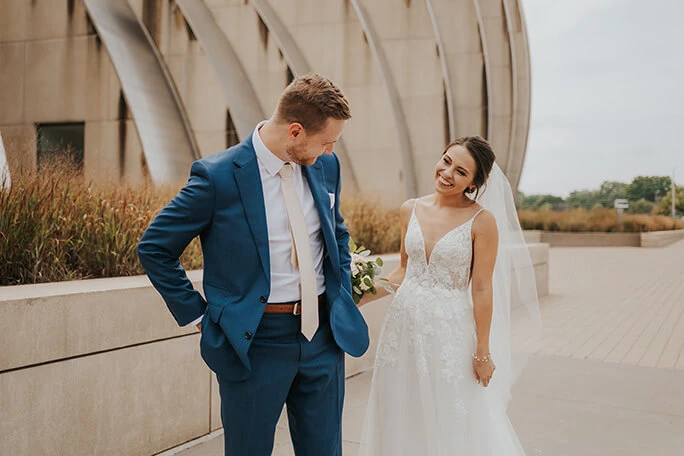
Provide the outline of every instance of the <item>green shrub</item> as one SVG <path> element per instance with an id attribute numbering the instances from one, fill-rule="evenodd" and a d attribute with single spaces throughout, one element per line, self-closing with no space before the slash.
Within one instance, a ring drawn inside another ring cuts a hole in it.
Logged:
<path id="1" fill-rule="evenodd" d="M 634 202 L 630 202 L 628 212 L 635 214 L 650 214 L 654 211 L 655 203 L 644 199 L 639 200 Z"/>

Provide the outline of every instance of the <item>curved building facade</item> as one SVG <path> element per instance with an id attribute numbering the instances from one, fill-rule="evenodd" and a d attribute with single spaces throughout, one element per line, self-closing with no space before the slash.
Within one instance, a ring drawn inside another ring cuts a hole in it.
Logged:
<path id="1" fill-rule="evenodd" d="M 11 181 L 9 173 L 9 170 L 5 154 L 4 145 L 0 134 L 0 188 L 7 187 L 11 186 Z"/>
<path id="2" fill-rule="evenodd" d="M 445 144 L 458 136 L 480 134 L 492 142 L 498 162 L 516 188 L 524 162 L 530 111 L 530 64 L 524 18 L 519 0 L 125 0 L 80 0 L 39 2 L 0 0 L 0 126 L 11 174 L 35 166 L 68 141 L 88 177 L 138 180 L 148 176 L 156 182 L 184 180 L 194 159 L 224 150 L 247 136 L 258 121 L 270 116 L 283 89 L 296 76 L 315 70 L 333 79 L 349 98 L 353 113 L 336 151 L 342 160 L 345 191 L 381 194 L 389 205 L 432 191 L 432 169 Z"/>

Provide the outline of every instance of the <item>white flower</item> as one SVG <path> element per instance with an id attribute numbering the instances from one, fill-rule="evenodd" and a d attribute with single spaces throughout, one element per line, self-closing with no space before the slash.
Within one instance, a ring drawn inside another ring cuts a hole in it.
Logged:
<path id="1" fill-rule="evenodd" d="M 359 270 L 355 262 L 353 260 L 350 266 L 352 276 L 355 277 L 359 272 Z"/>
<path id="2" fill-rule="evenodd" d="M 367 278 L 370 282 L 370 278 L 368 275 L 364 275 L 361 280 L 361 282 L 359 285 L 359 286 L 362 291 L 366 291 L 370 290 L 371 287 L 370 287 L 366 284 L 366 280 Z"/>

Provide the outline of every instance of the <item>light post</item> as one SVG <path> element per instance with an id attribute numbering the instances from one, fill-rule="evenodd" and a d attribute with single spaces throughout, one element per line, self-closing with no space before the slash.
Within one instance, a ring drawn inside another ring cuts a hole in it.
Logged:
<path id="1" fill-rule="evenodd" d="M 671 185 L 672 189 L 672 197 L 671 214 L 672 218 L 675 218 L 676 212 L 675 200 L 676 196 L 675 174 L 675 172 L 676 168 L 673 168 L 672 181 Z"/>

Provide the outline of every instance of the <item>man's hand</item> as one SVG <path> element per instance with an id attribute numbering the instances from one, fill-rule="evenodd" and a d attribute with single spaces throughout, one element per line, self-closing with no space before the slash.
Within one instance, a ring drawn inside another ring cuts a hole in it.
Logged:
<path id="1" fill-rule="evenodd" d="M 202 330 L 201 322 L 200 324 L 199 322 L 196 326 L 199 331 L 201 332 Z"/>

